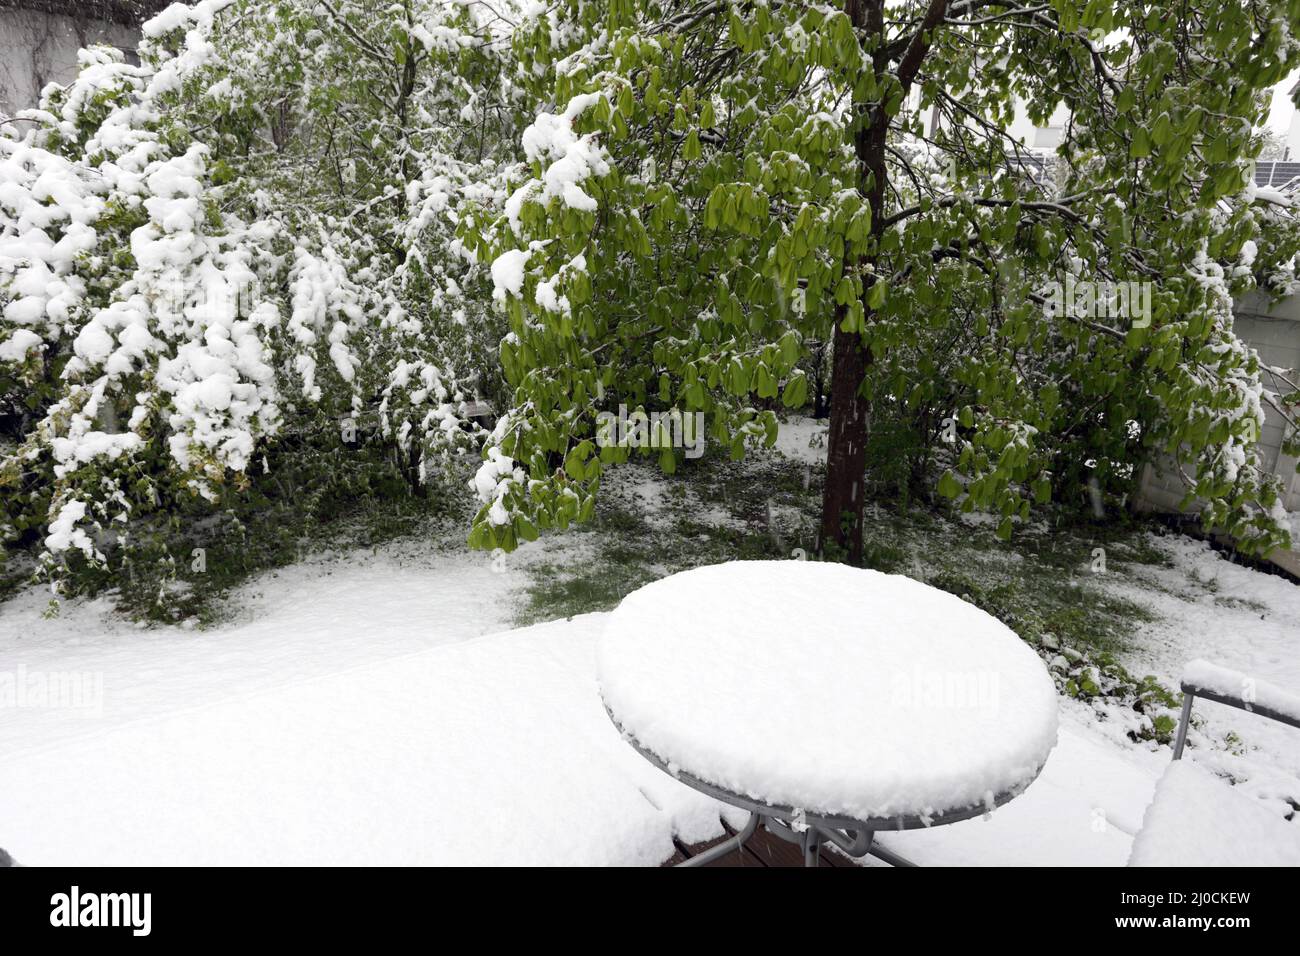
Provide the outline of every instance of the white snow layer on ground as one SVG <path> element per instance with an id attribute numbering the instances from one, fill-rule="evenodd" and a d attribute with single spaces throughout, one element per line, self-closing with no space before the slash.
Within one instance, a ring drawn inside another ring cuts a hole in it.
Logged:
<path id="1" fill-rule="evenodd" d="M 603 712 L 594 683 L 594 642 L 602 617 L 589 616 L 427 650 L 186 711 L 127 724 L 7 761 L 0 797 L 0 843 L 20 862 L 31 864 L 278 864 L 655 864 L 673 854 L 672 834 L 694 841 L 722 834 L 717 805 L 652 768 L 622 742 Z"/>
<path id="2" fill-rule="evenodd" d="M 408 559 L 388 548 L 379 555 L 354 554 L 339 562 L 314 561 L 258 578 L 234 600 L 252 620 L 197 633 L 174 628 L 137 629 L 110 614 L 107 603 L 68 601 L 55 621 L 40 618 L 48 596 L 35 590 L 0 605 L 0 676 L 92 674 L 103 680 L 99 714 L 64 707 L 0 705 L 0 845 L 26 863 L 260 862 L 657 861 L 672 851 L 664 835 L 676 830 L 687 843 L 717 832 L 716 809 L 644 762 L 620 739 L 600 707 L 595 677 L 595 647 L 603 615 L 466 641 L 504 625 L 521 572 L 494 573 L 488 556 L 456 554 Z M 986 817 L 932 829 L 878 835 L 884 845 L 923 864 L 1123 864 L 1170 754 L 1167 748 L 1144 750 L 1116 737 L 1085 708 L 1064 700 L 1058 742 L 1040 776 L 1025 793 Z M 1124 663 L 1174 684 L 1186 661 L 1199 656 L 1261 677 L 1291 692 L 1300 689 L 1300 587 L 1229 563 L 1193 540 L 1160 537 L 1173 566 L 1139 570 L 1152 579 L 1144 589 L 1108 575 L 1114 587 L 1160 613 Z M 1245 740 L 1242 753 L 1197 748 L 1189 756 L 1240 781 L 1237 788 L 1281 814 L 1300 765 L 1300 731 L 1209 702 L 1196 706 L 1213 733 L 1235 728 Z"/>
<path id="3" fill-rule="evenodd" d="M 1281 576 L 1262 573 L 1226 560 L 1206 543 L 1180 535 L 1151 536 L 1151 544 L 1169 556 L 1169 566 L 1135 565 L 1129 572 L 1136 580 L 1112 573 L 1099 577 L 1100 583 L 1112 592 L 1151 608 L 1157 619 L 1140 627 L 1134 646 L 1120 655 L 1122 662 L 1134 674 L 1154 674 L 1165 686 L 1176 689 L 1186 664 L 1197 658 L 1264 680 L 1290 694 L 1300 694 L 1300 586 Z M 1229 749 L 1204 750 L 1199 757 L 1219 773 L 1230 775 L 1244 792 L 1267 801 L 1278 814 L 1287 814 L 1300 799 L 1300 730 L 1208 700 L 1198 700 L 1193 707 L 1198 723 L 1192 738 L 1198 742 L 1221 741 L 1231 733 L 1240 743 Z M 1292 824 L 1300 827 L 1299 812 Z"/>
<path id="4" fill-rule="evenodd" d="M 409 654 L 152 718 L 114 724 L 81 737 L 7 758 L 0 796 L 0 842 L 20 863 L 37 864 L 655 864 L 673 854 L 672 834 L 689 843 L 719 835 L 719 806 L 654 769 L 621 740 L 601 707 L 595 680 L 595 645 L 607 615 L 589 615 Z M 885 845 L 920 862 L 992 864 L 1122 864 L 1154 778 L 1088 737 L 1087 728 L 1067 726 L 1043 773 L 1025 794 L 990 815 L 950 826 L 881 836 Z"/>
<path id="5" fill-rule="evenodd" d="M 1158 775 L 1169 757 L 1118 749 L 1098 735 L 1094 725 L 1082 722 L 1080 710 L 1063 711 L 1057 744 L 1040 775 L 1023 794 L 986 816 L 930 829 L 877 834 L 877 840 L 888 849 L 920 865 L 1124 866 Z"/>
<path id="6" fill-rule="evenodd" d="M 826 462 L 826 441 L 828 429 L 828 419 L 819 420 L 802 416 L 790 416 L 779 428 L 775 448 L 787 458 L 810 465 L 820 465 Z"/>
<path id="7" fill-rule="evenodd" d="M 521 572 L 495 571 L 488 555 L 405 555 L 396 547 L 374 554 L 355 552 L 340 560 L 318 558 L 259 576 L 232 600 L 246 620 L 199 632 L 176 627 L 144 629 L 110 613 L 111 601 L 64 601 L 58 618 L 42 619 L 49 592 L 34 588 L 0 605 L 0 678 L 13 677 L 8 707 L 0 684 L 0 762 L 26 750 L 46 748 L 61 741 L 138 719 L 216 702 L 385 658 L 497 631 L 506 627 L 511 608 L 503 594 L 524 581 Z M 36 692 L 55 697 L 61 683 L 80 694 L 42 704 Z"/>
<path id="8" fill-rule="evenodd" d="M 1184 759 L 1170 764 L 1157 786 L 1154 800 L 1146 811 L 1143 827 L 1134 842 L 1130 863 L 1135 866 L 1300 866 L 1300 827 L 1291 826 L 1257 800 L 1245 796 L 1192 761 Z"/>

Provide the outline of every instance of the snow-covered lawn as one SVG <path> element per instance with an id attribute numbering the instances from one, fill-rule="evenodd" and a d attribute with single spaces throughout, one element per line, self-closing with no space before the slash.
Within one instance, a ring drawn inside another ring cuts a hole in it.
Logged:
<path id="1" fill-rule="evenodd" d="M 0 605 L 0 681 L 10 680 L 0 708 L 0 846 L 26 863 L 657 863 L 673 854 L 673 838 L 689 843 L 719 835 L 721 807 L 651 767 L 618 737 L 596 695 L 595 646 L 607 614 L 589 614 L 510 631 L 527 609 L 530 591 L 563 583 L 532 572 L 547 565 L 620 577 L 619 589 L 683 565 L 681 554 L 631 570 L 610 563 L 596 532 L 546 537 L 504 560 L 412 539 L 371 550 L 320 557 L 251 580 L 233 599 L 234 619 L 209 630 L 135 626 L 114 614 L 107 601 L 65 601 L 57 618 L 43 618 L 49 592 L 30 590 Z M 922 864 L 1123 864 L 1171 750 L 1152 741 L 1132 742 L 1114 705 L 1062 698 L 1059 740 L 1042 773 L 1024 794 L 982 820 L 878 837 L 887 847 Z M 1134 674 L 1154 673 L 1172 687 L 1186 660 L 1205 657 L 1291 690 L 1300 690 L 1300 586 L 1231 563 L 1192 539 L 1163 534 L 1148 543 L 1163 558 L 1089 580 L 1089 587 L 1152 610 L 1117 655 Z M 1193 733 L 1189 757 L 1236 780 L 1241 792 L 1300 828 L 1300 733 L 1209 702 L 1196 706 L 1205 723 Z M 632 480 L 608 493 L 646 509 L 655 532 L 678 520 L 663 490 L 629 472 Z M 92 692 L 83 707 L 44 706 L 31 694 L 12 696 L 19 677 L 36 690 L 84 675 Z M 704 521 L 731 533 L 743 525 L 735 512 L 688 487 L 682 493 Z M 687 541 L 719 546 L 689 523 Z M 815 431 L 790 442 L 792 458 Z"/>
<path id="2" fill-rule="evenodd" d="M 237 619 L 211 630 L 189 630 L 183 627 L 138 627 L 113 612 L 109 600 L 65 601 L 57 618 L 43 618 L 50 594 L 33 588 L 0 605 L 0 671 L 24 677 L 28 685 L 55 687 L 58 678 L 86 678 L 82 707 L 41 706 L 29 691 L 27 706 L 0 707 L 0 760 L 129 723 L 247 695 L 506 628 L 511 619 L 510 591 L 521 583 L 520 572 L 496 566 L 483 554 L 421 555 L 410 542 L 375 553 L 362 552 L 318 558 L 259 576 L 233 598 Z"/>
<path id="3" fill-rule="evenodd" d="M 1180 536 L 1167 536 L 1159 542 L 1172 558 L 1168 566 L 1142 565 L 1126 578 L 1107 578 L 1107 587 L 1156 611 L 1155 619 L 1142 627 L 1139 642 L 1127 654 L 1135 672 L 1153 673 L 1174 687 L 1185 663 L 1201 657 L 1300 694 L 1300 586 L 1281 576 L 1262 573 L 1226 560 L 1206 543 Z M 1205 751 L 1200 755 L 1222 773 L 1229 774 L 1251 793 L 1268 800 L 1279 813 L 1300 806 L 1300 731 L 1214 703 L 1198 703 L 1196 711 L 1204 720 L 1203 733 L 1219 740 L 1232 733 L 1242 739 L 1238 747 Z"/>

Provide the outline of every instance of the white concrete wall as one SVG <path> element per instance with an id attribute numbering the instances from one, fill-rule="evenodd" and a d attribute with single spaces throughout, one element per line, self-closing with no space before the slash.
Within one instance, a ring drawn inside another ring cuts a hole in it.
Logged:
<path id="1" fill-rule="evenodd" d="M 1288 297 L 1270 308 L 1264 296 L 1251 295 L 1238 304 L 1235 311 L 1237 334 L 1255 348 L 1264 364 L 1279 368 L 1292 382 L 1300 382 L 1300 296 Z M 1281 452 L 1284 425 L 1280 415 L 1271 408 L 1266 408 L 1266 418 L 1260 441 L 1265 453 L 1265 461 L 1272 471 L 1282 477 L 1286 491 L 1284 501 L 1289 511 L 1300 511 L 1300 475 L 1296 471 L 1297 459 Z M 1265 382 L 1279 391 L 1286 392 L 1286 385 L 1266 377 Z"/>
<path id="2" fill-rule="evenodd" d="M 1030 121 L 1022 103 L 1017 102 L 1015 117 L 1007 130 L 1008 134 L 1033 150 L 1043 152 L 1052 152 L 1062 142 L 1065 127 L 1070 120 L 1070 110 L 1064 105 L 1059 105 L 1045 127 L 1037 127 Z"/>
<path id="3" fill-rule="evenodd" d="M 1039 153 L 1053 153 L 1063 138 L 1064 130 L 1070 119 L 1070 110 L 1064 105 L 1058 106 L 1045 127 L 1037 127 L 1029 118 L 1023 104 L 1017 101 L 1013 120 L 1007 128 L 1007 133 L 1032 151 Z M 906 108 L 909 112 L 920 109 L 921 94 L 919 88 L 914 88 L 909 95 Z M 932 110 L 924 118 L 926 129 L 932 131 L 932 125 L 936 117 Z"/>
<path id="4" fill-rule="evenodd" d="M 1257 351 L 1264 364 L 1285 370 L 1292 381 L 1300 381 L 1300 296 L 1288 297 L 1270 308 L 1265 297 L 1253 294 L 1236 303 L 1235 324 L 1237 334 Z M 1296 471 L 1297 458 L 1282 453 L 1283 422 L 1277 412 L 1266 407 L 1265 425 L 1259 438 L 1265 466 L 1282 478 L 1285 490 L 1284 503 L 1288 510 L 1300 512 L 1300 475 Z M 1170 470 L 1147 466 L 1139 493 L 1139 506 L 1161 511 L 1176 511 L 1186 487 Z M 1271 382 L 1266 375 L 1264 384 L 1273 386 L 1279 391 L 1286 390 L 1280 384 Z"/>
<path id="5" fill-rule="evenodd" d="M 65 16 L 5 6 L 0 8 L 0 117 L 10 116 L 18 110 L 38 105 L 41 90 L 50 82 L 66 83 L 76 76 L 78 49 L 101 42 L 133 52 L 139 37 L 138 29 L 120 24 Z"/>

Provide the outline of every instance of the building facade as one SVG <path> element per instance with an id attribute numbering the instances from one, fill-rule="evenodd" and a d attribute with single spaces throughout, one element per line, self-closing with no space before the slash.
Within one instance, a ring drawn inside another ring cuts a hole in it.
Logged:
<path id="1" fill-rule="evenodd" d="M 139 24 L 168 4 L 157 0 L 0 0 L 0 119 L 7 119 L 20 110 L 38 106 L 41 90 L 51 82 L 67 83 L 77 75 L 77 52 L 88 45 L 105 44 L 119 48 L 131 58 L 140 36 Z"/>

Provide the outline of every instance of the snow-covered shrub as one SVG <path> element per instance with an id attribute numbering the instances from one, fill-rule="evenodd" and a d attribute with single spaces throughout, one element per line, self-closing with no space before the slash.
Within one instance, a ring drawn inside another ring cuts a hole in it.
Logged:
<path id="1" fill-rule="evenodd" d="M 83 51 L 76 80 L 46 89 L 40 109 L 22 113 L 0 136 L 0 534 L 37 550 L 50 577 L 73 587 L 116 581 L 133 560 L 166 560 L 167 528 L 235 507 L 254 491 L 291 498 L 302 492 L 274 481 L 276 468 L 338 470 L 338 452 L 351 450 L 352 469 L 396 470 L 413 490 L 434 479 L 478 440 L 464 404 L 497 386 L 467 372 L 496 338 L 474 291 L 484 279 L 456 236 L 463 204 L 492 195 L 503 151 L 513 149 L 519 98 L 499 57 L 501 20 L 473 5 L 420 0 L 392 4 L 361 0 L 205 0 L 193 6 L 174 4 L 145 25 L 138 66 L 107 47 Z"/>

